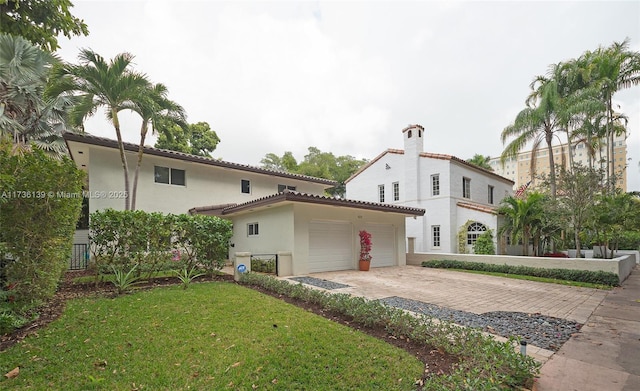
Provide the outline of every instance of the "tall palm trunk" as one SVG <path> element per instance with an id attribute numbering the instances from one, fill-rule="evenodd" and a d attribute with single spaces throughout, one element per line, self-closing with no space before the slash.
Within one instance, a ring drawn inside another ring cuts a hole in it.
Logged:
<path id="1" fill-rule="evenodd" d="M 143 157 L 144 147 L 144 143 L 146 138 L 148 123 L 148 121 L 144 120 L 141 127 L 140 138 L 140 142 L 138 147 L 137 158 L 137 162 L 135 170 L 133 183 L 131 197 L 131 210 L 135 210 L 136 206 L 137 186 L 138 185 L 139 173 Z"/>
<path id="2" fill-rule="evenodd" d="M 130 188 L 128 166 L 124 146 L 121 134 L 120 126 L 117 114 L 117 110 L 112 108 L 111 111 L 112 113 L 113 123 L 116 133 L 120 155 L 121 160 L 124 173 L 124 179 L 125 201 L 125 210 L 130 210 L 130 198 L 129 200 Z"/>
<path id="3" fill-rule="evenodd" d="M 556 198 L 556 181 L 555 164 L 554 153 L 553 155 L 552 136 L 553 136 L 551 132 L 547 132 L 545 137 L 547 145 L 547 148 L 549 156 L 550 181 L 550 189 L 553 200 Z"/>

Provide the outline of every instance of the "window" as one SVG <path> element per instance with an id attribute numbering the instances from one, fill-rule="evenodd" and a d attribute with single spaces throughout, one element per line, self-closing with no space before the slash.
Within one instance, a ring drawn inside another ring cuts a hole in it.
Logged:
<path id="1" fill-rule="evenodd" d="M 477 222 L 473 222 L 468 226 L 467 233 L 467 244 L 470 245 L 476 244 L 475 243 L 478 237 L 486 231 L 486 227 L 482 224 Z"/>
<path id="2" fill-rule="evenodd" d="M 185 175 L 185 170 L 171 168 L 158 166 L 154 166 L 154 181 L 157 183 L 171 184 L 174 185 L 185 186 L 186 182 Z"/>
<path id="3" fill-rule="evenodd" d="M 462 194 L 464 198 L 466 198 L 470 199 L 470 185 L 471 179 L 469 178 L 463 177 L 462 190 Z"/>
<path id="4" fill-rule="evenodd" d="M 250 194 L 250 181 L 248 180 L 241 180 L 241 192 L 243 193 Z"/>
<path id="5" fill-rule="evenodd" d="M 440 227 L 439 225 L 435 225 L 433 226 L 432 227 L 432 239 L 433 247 L 440 247 Z"/>
<path id="6" fill-rule="evenodd" d="M 257 236 L 259 233 L 259 226 L 257 222 L 253 223 L 251 223 L 247 224 L 247 236 Z"/>
<path id="7" fill-rule="evenodd" d="M 399 201 L 399 182 L 395 182 L 392 184 L 393 188 L 393 200 L 395 201 Z"/>
<path id="8" fill-rule="evenodd" d="M 436 196 L 440 194 L 440 187 L 439 174 L 433 174 L 435 175 L 431 175 L 432 195 L 432 196 Z"/>
<path id="9" fill-rule="evenodd" d="M 296 189 L 296 187 L 295 186 L 291 186 L 279 184 L 278 187 L 278 193 L 282 192 L 286 189 L 288 190 L 295 191 Z"/>
<path id="10" fill-rule="evenodd" d="M 379 198 L 379 202 L 385 202 L 385 192 L 384 185 L 380 185 L 378 186 Z"/>
<path id="11" fill-rule="evenodd" d="M 490 204 L 494 204 L 494 186 L 489 185 L 488 188 L 488 203 Z"/>

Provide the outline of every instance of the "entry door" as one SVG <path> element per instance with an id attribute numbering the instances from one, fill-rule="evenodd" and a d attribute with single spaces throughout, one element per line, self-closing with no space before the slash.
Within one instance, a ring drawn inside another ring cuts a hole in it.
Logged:
<path id="1" fill-rule="evenodd" d="M 309 227 L 309 272 L 318 272 L 353 269 L 355 264 L 353 249 L 353 231 L 351 223 L 339 221 L 311 221 Z"/>

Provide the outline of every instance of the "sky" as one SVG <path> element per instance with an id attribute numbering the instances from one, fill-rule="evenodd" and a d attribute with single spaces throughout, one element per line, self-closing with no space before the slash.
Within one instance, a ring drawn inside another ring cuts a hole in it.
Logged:
<path id="1" fill-rule="evenodd" d="M 640 1 L 521 2 L 351 1 L 180 1 L 176 0 L 106 1 L 73 0 L 72 14 L 86 22 L 90 33 L 87 37 L 60 38 L 58 55 L 67 62 L 77 63 L 79 49 L 88 47 L 108 60 L 125 51 L 134 55 L 134 69 L 147 75 L 152 82 L 167 85 L 170 98 L 184 107 L 190 123 L 206 121 L 222 140 L 212 156 L 231 162 L 255 165 L 268 153 L 280 155 L 289 150 L 300 162 L 311 146 L 339 155 L 371 159 L 389 148 L 403 149 L 402 129 L 413 123 L 425 127 L 424 149 L 428 152 L 449 154 L 466 160 L 476 154 L 498 157 L 504 148 L 499 136 L 523 108 L 534 76 L 547 74 L 549 66 L 628 38 L 631 50 L 640 51 Z M 640 85 L 616 93 L 613 103 L 629 117 L 627 191 L 640 191 Z M 101 110 L 84 125 L 88 133 L 115 139 L 115 133 Z M 134 115 L 124 114 L 121 119 L 125 141 L 138 142 L 140 122 Z"/>

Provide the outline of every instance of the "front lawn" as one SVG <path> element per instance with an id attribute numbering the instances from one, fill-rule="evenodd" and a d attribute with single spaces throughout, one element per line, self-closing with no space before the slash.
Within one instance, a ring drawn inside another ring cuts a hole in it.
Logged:
<path id="1" fill-rule="evenodd" d="M 235 284 L 216 282 L 195 284 L 185 291 L 176 286 L 143 291 L 115 298 L 86 298 L 69 301 L 63 316 L 27 339 L 0 354 L 0 376 L 19 366 L 21 373 L 14 379 L 0 379 L 0 389 L 113 390 L 179 390 L 192 389 L 215 390 L 221 389 L 336 390 L 360 389 L 411 390 L 415 380 L 421 378 L 425 365 L 404 351 L 353 329 L 328 320 L 274 298 Z"/>

